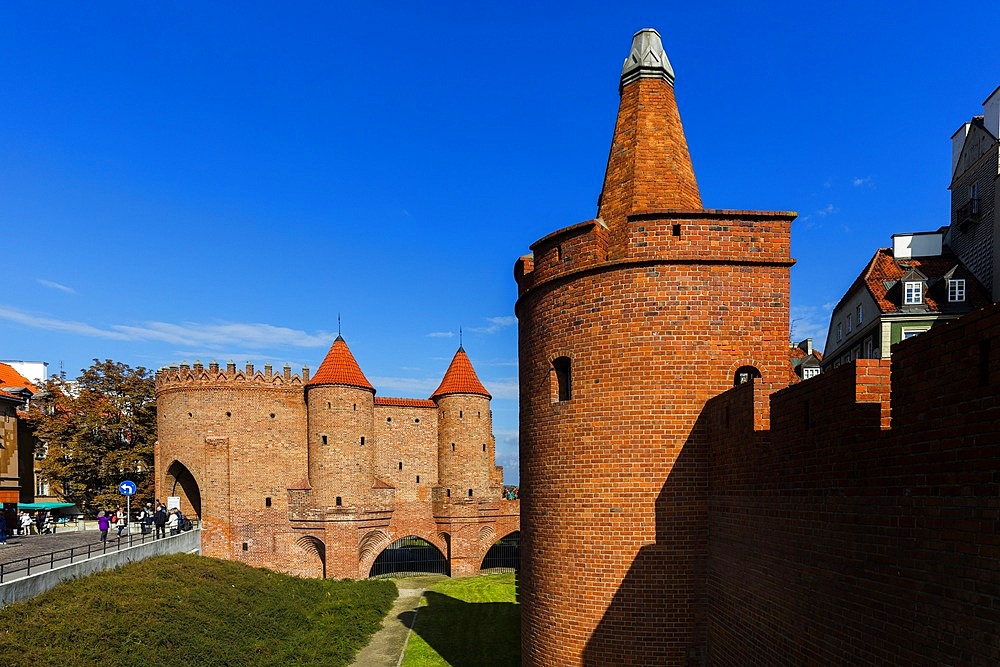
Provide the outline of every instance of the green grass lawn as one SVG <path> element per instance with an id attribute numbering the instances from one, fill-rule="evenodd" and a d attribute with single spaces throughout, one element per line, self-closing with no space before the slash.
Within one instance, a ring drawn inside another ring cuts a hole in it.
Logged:
<path id="1" fill-rule="evenodd" d="M 68 582 L 32 599 L 0 609 L 0 664 L 12 667 L 98 665 L 102 667 L 175 666 L 310 665 L 335 666 L 348 665 L 377 629 L 398 593 L 392 581 L 339 581 L 296 578 L 235 563 L 190 555 L 175 555 L 150 559 Z"/>
<path id="2" fill-rule="evenodd" d="M 520 611 L 516 599 L 515 574 L 500 574 L 438 581 L 430 586 L 418 611 L 414 628 L 409 640 L 402 667 L 473 667 L 478 666 L 503 667 L 520 665 Z"/>

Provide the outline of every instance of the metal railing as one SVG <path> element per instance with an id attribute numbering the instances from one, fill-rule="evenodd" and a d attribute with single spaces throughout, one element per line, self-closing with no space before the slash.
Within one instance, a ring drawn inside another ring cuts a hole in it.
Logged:
<path id="1" fill-rule="evenodd" d="M 66 548 L 42 554 L 0 563 L 0 584 L 12 578 L 21 578 L 63 566 L 124 549 L 158 539 L 169 539 L 178 535 L 168 535 L 162 538 L 155 538 L 155 530 L 147 533 L 121 535 L 121 539 L 110 535 L 107 541 Z M 192 530 L 200 529 L 199 522 L 191 519 Z"/>

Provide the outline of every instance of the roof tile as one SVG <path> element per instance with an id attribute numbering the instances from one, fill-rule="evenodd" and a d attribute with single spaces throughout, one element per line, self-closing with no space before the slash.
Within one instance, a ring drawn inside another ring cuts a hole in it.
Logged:
<path id="1" fill-rule="evenodd" d="M 451 394 L 478 394 L 491 399 L 492 397 L 479 380 L 464 349 L 460 346 L 436 391 L 431 395 L 430 399 L 435 399 L 441 396 Z"/>
<path id="2" fill-rule="evenodd" d="M 356 387 L 369 390 L 374 394 L 375 389 L 364 375 L 341 335 L 338 336 L 325 358 L 306 386 L 327 385 L 340 385 Z"/>

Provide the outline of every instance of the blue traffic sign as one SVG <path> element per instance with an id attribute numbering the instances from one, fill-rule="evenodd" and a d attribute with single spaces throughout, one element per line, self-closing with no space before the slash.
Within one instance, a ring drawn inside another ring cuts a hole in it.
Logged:
<path id="1" fill-rule="evenodd" d="M 133 482 L 127 480 L 120 483 L 118 489 L 121 494 L 127 496 L 131 496 L 135 494 L 137 489 L 137 485 Z"/>

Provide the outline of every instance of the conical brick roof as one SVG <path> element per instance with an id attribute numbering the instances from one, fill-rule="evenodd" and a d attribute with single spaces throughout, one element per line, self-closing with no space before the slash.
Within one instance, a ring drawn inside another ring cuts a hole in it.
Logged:
<path id="1" fill-rule="evenodd" d="M 671 209 L 698 210 L 703 207 L 674 93 L 674 72 L 662 45 L 660 36 L 654 29 L 644 29 L 635 34 L 629 56 L 625 61 L 620 81 L 621 101 L 599 206 L 598 214 L 610 229 L 626 226 L 628 217 L 638 213 Z"/>
<path id="2" fill-rule="evenodd" d="M 356 387 L 368 390 L 374 394 L 376 390 L 366 378 L 341 335 L 338 336 L 325 358 L 306 386 L 327 385 L 339 385 Z"/>
<path id="3" fill-rule="evenodd" d="M 460 346 L 436 391 L 431 395 L 430 399 L 435 399 L 441 396 L 451 394 L 475 394 L 484 396 L 491 399 L 492 397 L 479 380 L 467 355 L 462 347 Z"/>

